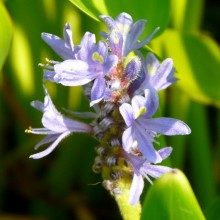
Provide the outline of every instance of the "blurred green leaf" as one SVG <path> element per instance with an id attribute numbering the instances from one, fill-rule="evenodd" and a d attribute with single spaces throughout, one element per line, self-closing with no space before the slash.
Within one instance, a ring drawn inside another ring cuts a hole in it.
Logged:
<path id="1" fill-rule="evenodd" d="M 220 219 L 220 197 L 218 197 L 206 208 L 205 213 L 205 215 L 207 220 L 215 220 Z"/>
<path id="2" fill-rule="evenodd" d="M 189 0 L 181 0 L 175 1 L 177 0 L 171 0 L 172 19 L 171 20 L 172 24 L 174 28 L 180 30 L 178 31 L 190 32 L 194 33 L 198 31 L 200 27 L 200 23 L 202 20 L 202 16 L 204 0 L 193 0 L 195 1 Z"/>
<path id="3" fill-rule="evenodd" d="M 167 26 L 169 21 L 170 9 L 170 0 L 162 0 L 164 1 L 156 0 L 150 0 L 146 1 L 138 0 L 95 0 L 91 1 L 87 0 L 69 0 L 76 6 L 95 20 L 99 20 L 99 14 L 106 14 L 111 16 L 114 18 L 119 14 L 123 12 L 127 12 L 133 17 L 134 21 L 141 19 L 145 19 L 149 21 L 148 25 L 145 31 L 144 30 L 144 35 L 151 33 L 156 27 L 160 26 L 160 34 Z"/>
<path id="4" fill-rule="evenodd" d="M 212 171 L 213 167 L 212 162 L 212 155 L 211 148 L 212 144 L 211 139 L 211 132 L 209 128 L 209 122 L 207 118 L 207 110 L 204 106 L 200 104 L 195 102 L 191 102 L 189 110 L 189 117 L 188 124 L 192 130 L 192 132 L 188 138 L 189 142 L 188 143 L 188 158 L 191 158 L 188 162 L 190 169 L 191 184 L 195 187 L 195 192 L 198 200 L 202 208 L 207 206 L 208 203 L 212 201 L 214 197 L 216 192 L 216 188 L 214 178 Z M 202 170 L 202 173 L 197 171 Z"/>
<path id="5" fill-rule="evenodd" d="M 175 85 L 173 85 L 169 88 L 170 90 L 170 96 L 167 103 L 166 102 L 169 113 L 169 115 L 173 117 L 188 123 L 189 112 L 189 108 L 191 100 L 187 94 L 182 92 L 180 88 Z M 173 153 L 172 151 L 171 158 L 172 164 L 175 168 L 184 169 L 184 163 L 186 158 L 187 148 L 187 142 L 190 136 L 186 135 L 179 135 L 177 136 L 173 136 L 168 138 L 168 146 L 173 146 L 174 148 Z"/>
<path id="6" fill-rule="evenodd" d="M 165 50 L 166 56 L 172 57 L 176 68 L 178 73 L 177 76 L 180 79 L 177 84 L 192 98 L 203 103 L 209 104 L 211 103 L 220 106 L 220 92 L 219 88 L 220 82 L 220 75 L 219 71 L 220 67 L 220 59 L 219 46 L 209 37 L 204 35 L 200 35 L 182 34 L 176 30 L 167 29 L 164 34 L 154 41 L 153 44 L 158 44 Z"/>
<path id="7" fill-rule="evenodd" d="M 201 220 L 205 219 L 189 183 L 187 179 L 181 171 L 177 170 L 174 172 L 168 173 L 163 176 L 154 182 L 156 183 L 150 187 L 144 202 L 143 206 L 142 215 L 142 219 L 158 220 L 162 219 L 167 220 Z"/>
<path id="8" fill-rule="evenodd" d="M 9 51 L 10 46 L 12 38 L 12 25 L 11 20 L 7 11 L 3 3 L 1 1 L 0 4 L 0 40 L 0 70 L 1 70 L 5 60 Z"/>

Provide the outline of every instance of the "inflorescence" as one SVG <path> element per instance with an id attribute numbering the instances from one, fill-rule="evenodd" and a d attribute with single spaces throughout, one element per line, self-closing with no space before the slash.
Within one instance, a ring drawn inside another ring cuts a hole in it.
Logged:
<path id="1" fill-rule="evenodd" d="M 102 174 L 104 187 L 114 194 L 120 194 L 123 189 L 119 182 L 128 182 L 130 187 L 129 200 L 131 205 L 137 204 L 144 186 L 144 177 L 152 184 L 150 177 L 156 178 L 173 169 L 165 166 L 157 165 L 171 154 L 172 147 L 165 147 L 156 151 L 153 144 L 158 144 L 156 139 L 159 134 L 168 135 L 183 135 L 190 134 L 191 130 L 184 122 L 176 119 L 163 117 L 153 118 L 159 104 L 158 91 L 165 89 L 177 80 L 174 76 L 175 71 L 172 59 L 167 58 L 161 64 L 153 53 L 149 52 L 144 56 L 139 49 L 145 46 L 151 39 L 159 28 L 142 41 L 137 41 L 145 28 L 146 20 L 140 20 L 133 22 L 132 17 L 126 13 L 121 13 L 114 19 L 106 15 L 99 16 L 106 24 L 108 32 L 101 32 L 104 39 L 97 42 L 94 34 L 86 32 L 81 41 L 80 45 L 73 45 L 71 27 L 67 23 L 64 28 L 64 39 L 48 33 L 42 33 L 43 39 L 64 61 L 48 61 L 48 65 L 41 65 L 44 70 L 44 79 L 67 86 L 83 86 L 83 90 L 95 112 L 87 112 L 83 113 L 73 112 L 71 113 L 79 118 L 90 118 L 92 122 L 88 124 L 65 116 L 57 111 L 45 87 L 45 96 L 44 103 L 35 100 L 31 103 L 33 107 L 43 112 L 42 121 L 44 128 L 30 128 L 25 132 L 36 134 L 48 135 L 34 147 L 38 149 L 43 144 L 53 143 L 43 151 L 29 157 L 35 159 L 41 158 L 52 152 L 63 139 L 73 133 L 87 133 L 99 140 L 99 145 L 96 149 L 97 155 L 93 167 L 94 172 Z"/>

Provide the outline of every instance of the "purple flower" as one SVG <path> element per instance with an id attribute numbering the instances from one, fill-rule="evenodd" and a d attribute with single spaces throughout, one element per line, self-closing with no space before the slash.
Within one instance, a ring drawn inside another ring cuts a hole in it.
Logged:
<path id="1" fill-rule="evenodd" d="M 42 33 L 42 39 L 56 52 L 59 56 L 65 60 L 66 59 L 74 59 L 76 54 L 80 47 L 78 46 L 74 46 L 72 39 L 72 32 L 71 28 L 69 24 L 66 24 L 64 28 L 64 34 L 63 32 L 64 38 L 64 40 L 57 36 L 52 34 L 46 33 Z"/>
<path id="2" fill-rule="evenodd" d="M 117 52 L 114 54 L 119 54 L 119 50 L 121 50 L 121 56 L 127 56 L 132 50 L 136 50 L 147 44 L 152 38 L 158 30 L 159 28 L 155 29 L 152 34 L 151 34 L 141 42 L 137 42 L 145 27 L 145 25 L 147 21 L 142 19 L 134 23 L 132 17 L 128 14 L 124 12 L 117 16 L 115 20 L 111 17 L 106 15 L 101 15 L 100 17 L 105 23 L 108 29 L 109 33 L 103 33 L 104 38 L 109 38 L 111 48 L 113 52 Z"/>
<path id="3" fill-rule="evenodd" d="M 108 54 L 108 47 L 107 43 L 103 41 L 99 41 L 96 46 L 95 35 L 87 32 L 84 36 L 80 45 L 81 49 L 79 51 L 76 56 L 77 58 L 76 60 L 70 59 L 54 65 L 53 70 L 44 70 L 44 78 L 53 82 L 60 83 L 66 86 L 75 86 L 84 85 L 94 80 L 94 82 L 91 91 L 91 106 L 103 99 L 106 90 L 106 86 L 104 76 L 110 72 L 117 64 L 118 58 L 114 55 Z"/>
<path id="4" fill-rule="evenodd" d="M 161 64 L 155 56 L 155 55 L 149 52 L 147 55 L 146 60 L 144 63 L 145 79 L 142 84 L 141 87 L 142 90 L 152 87 L 158 91 L 165 89 L 169 86 L 177 81 L 177 78 L 174 77 L 175 70 L 173 66 L 173 62 L 172 59 L 168 58 L 164 60 Z"/>
<path id="5" fill-rule="evenodd" d="M 146 178 L 152 185 L 152 182 L 149 177 L 150 176 L 154 178 L 158 178 L 165 173 L 168 172 L 172 171 L 174 169 L 165 166 L 155 165 L 152 164 L 146 160 L 138 156 L 124 152 L 123 153 L 124 156 L 131 165 L 133 168 L 134 173 L 133 175 L 133 179 L 131 185 L 129 197 L 129 201 L 131 205 L 134 205 L 138 203 L 141 194 L 143 190 L 144 184 L 144 178 Z M 164 160 L 170 155 L 172 151 L 172 147 L 167 147 L 159 150 L 158 153 L 162 159 L 163 160 Z"/>
<path id="6" fill-rule="evenodd" d="M 136 143 L 139 150 L 149 162 L 157 163 L 163 161 L 159 153 L 155 150 L 152 143 L 154 140 L 154 138 L 158 133 L 166 135 L 182 135 L 189 134 L 191 131 L 189 127 L 183 122 L 179 120 L 171 118 L 159 117 L 161 118 L 150 118 L 156 111 L 158 107 L 158 96 L 155 90 L 151 89 L 152 90 L 145 90 L 145 97 L 139 95 L 132 97 L 131 104 L 125 103 L 122 104 L 119 109 L 122 116 L 127 126 L 126 130 L 123 132 L 122 139 L 123 147 L 125 151 L 130 152 Z"/>
<path id="7" fill-rule="evenodd" d="M 52 152 L 61 141 L 66 137 L 73 133 L 89 133 L 93 132 L 91 126 L 81 122 L 68 118 L 64 116 L 58 112 L 53 104 L 51 99 L 46 89 L 45 90 L 45 96 L 44 103 L 43 103 L 39 101 L 33 101 L 31 104 L 33 107 L 43 112 L 42 123 L 44 127 L 45 128 L 31 128 L 27 130 L 26 131 L 26 132 L 36 134 L 47 135 L 47 137 L 46 137 L 35 146 L 35 149 L 37 149 L 41 146 L 48 143 L 53 142 L 47 149 L 39 153 L 30 156 L 30 158 L 37 159 L 41 158 L 47 155 Z"/>

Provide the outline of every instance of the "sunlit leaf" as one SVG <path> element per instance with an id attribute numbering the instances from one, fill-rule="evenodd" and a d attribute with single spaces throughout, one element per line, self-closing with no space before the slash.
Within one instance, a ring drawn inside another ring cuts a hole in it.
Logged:
<path id="1" fill-rule="evenodd" d="M 172 17 L 171 21 L 174 28 L 185 32 L 194 32 L 198 31 L 200 27 L 201 17 L 202 17 L 203 5 L 204 0 L 181 0 L 175 1 L 177 0 L 172 0 L 171 3 Z"/>
<path id="2" fill-rule="evenodd" d="M 177 77 L 181 79 L 176 83 L 192 98 L 203 103 L 220 105 L 220 92 L 219 88 L 220 82 L 220 55 L 218 46 L 210 37 L 202 35 L 198 36 L 187 34 L 180 34 L 180 32 L 174 30 L 168 29 L 164 33 L 161 37 L 153 42 L 155 44 L 159 44 L 165 50 L 166 56 L 173 58 L 175 66 L 178 72 Z"/>
<path id="3" fill-rule="evenodd" d="M 5 60 L 9 51 L 10 46 L 12 38 L 12 25 L 11 20 L 5 7 L 3 3 L 1 1 L 0 4 L 0 49 L 0 70 L 1 70 Z"/>
<path id="4" fill-rule="evenodd" d="M 150 0 L 146 1 L 138 0 L 91 0 L 93 1 L 87 0 L 69 0 L 81 10 L 96 20 L 99 20 L 99 14 L 107 14 L 115 18 L 119 13 L 124 12 L 128 13 L 133 17 L 134 21 L 141 19 L 145 19 L 149 21 L 146 31 L 143 33 L 146 35 L 153 31 L 156 27 L 160 26 L 160 34 L 167 26 L 169 21 L 170 9 L 170 0 L 162 0 L 164 1 L 156 0 Z"/>
<path id="5" fill-rule="evenodd" d="M 144 202 L 142 213 L 142 219 L 161 220 L 159 219 L 168 220 L 201 220 L 205 219 L 189 183 L 187 179 L 181 171 L 177 170 L 174 172 L 165 174 L 162 177 L 155 181 L 154 185 L 150 187 Z"/>

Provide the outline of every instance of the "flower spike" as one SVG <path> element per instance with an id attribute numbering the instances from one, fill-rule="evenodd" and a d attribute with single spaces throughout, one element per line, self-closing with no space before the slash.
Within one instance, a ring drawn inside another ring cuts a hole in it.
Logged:
<path id="1" fill-rule="evenodd" d="M 124 204 L 128 204 L 130 210 L 138 206 L 145 179 L 152 184 L 151 178 L 158 178 L 165 173 L 173 170 L 169 167 L 158 165 L 172 153 L 172 147 L 166 147 L 159 149 L 158 135 L 187 135 L 191 133 L 190 128 L 183 122 L 177 119 L 165 117 L 154 117 L 159 107 L 159 91 L 165 89 L 177 81 L 174 75 L 175 71 L 173 60 L 168 58 L 160 62 L 153 53 L 142 54 L 142 48 L 154 37 L 159 28 L 155 29 L 151 34 L 141 41 L 139 39 L 145 28 L 147 21 L 143 19 L 134 22 L 132 16 L 122 11 L 115 19 L 108 15 L 100 15 L 107 27 L 107 32 L 102 32 L 103 40 L 97 41 L 95 34 L 89 32 L 85 33 L 79 45 L 74 45 L 72 37 L 72 31 L 69 24 L 64 25 L 63 39 L 55 35 L 47 33 L 42 33 L 43 40 L 61 57 L 60 61 L 47 60 L 48 65 L 40 64 L 44 71 L 43 79 L 66 86 L 81 86 L 85 95 L 94 111 L 90 112 L 75 112 L 65 109 L 66 113 L 72 115 L 74 119 L 65 116 L 57 111 L 45 87 L 45 102 L 33 101 L 32 106 L 43 113 L 42 120 L 43 128 L 29 128 L 25 132 L 47 136 L 35 146 L 35 150 L 48 143 L 50 145 L 44 150 L 29 157 L 36 159 L 41 158 L 51 153 L 64 138 L 75 133 L 84 133 L 92 135 L 100 143 L 96 150 L 97 155 L 94 161 L 93 169 L 95 173 L 101 173 L 104 179 L 103 184 L 119 202 L 121 197 L 127 200 Z M 86 118 L 87 123 L 79 121 Z"/>

